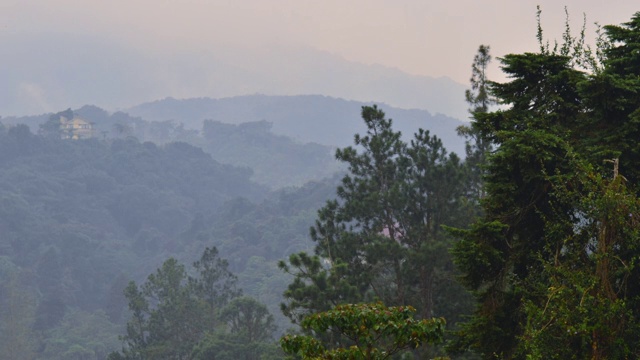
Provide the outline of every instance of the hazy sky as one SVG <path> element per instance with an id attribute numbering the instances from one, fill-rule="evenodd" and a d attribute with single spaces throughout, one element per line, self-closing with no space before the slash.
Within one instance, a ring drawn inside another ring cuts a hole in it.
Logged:
<path id="1" fill-rule="evenodd" d="M 537 49 L 535 15 L 537 3 L 543 8 L 542 23 L 548 38 L 560 38 L 564 24 L 564 6 L 568 6 L 572 24 L 577 31 L 582 24 L 582 15 L 586 12 L 588 29 L 594 30 L 593 22 L 616 24 L 626 21 L 640 8 L 638 1 L 567 0 L 563 3 L 556 0 L 338 0 L 0 0 L 0 46 L 22 36 L 38 37 L 53 33 L 72 36 L 78 35 L 118 44 L 122 47 L 155 54 L 207 51 L 213 51 L 221 46 L 268 49 L 280 46 L 302 46 L 326 51 L 351 61 L 394 67 L 413 75 L 447 76 L 463 84 L 467 83 L 471 61 L 479 44 L 490 44 L 494 56 Z M 5 49 L 4 54 L 11 54 L 11 49 Z M 54 53 L 46 56 L 62 56 Z"/>

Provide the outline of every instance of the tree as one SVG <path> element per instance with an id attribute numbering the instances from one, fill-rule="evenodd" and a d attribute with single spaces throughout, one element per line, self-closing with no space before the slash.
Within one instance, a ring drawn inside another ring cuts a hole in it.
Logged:
<path id="1" fill-rule="evenodd" d="M 60 325 L 49 331 L 41 346 L 39 358 L 55 360 L 80 359 L 105 359 L 109 352 L 113 349 L 117 347 L 119 343 L 117 334 L 121 327 L 111 322 L 103 311 L 98 311 L 94 313 L 89 313 L 78 310 L 72 310 L 66 314 Z"/>
<path id="2" fill-rule="evenodd" d="M 249 297 L 239 297 L 232 300 L 220 313 L 220 319 L 226 326 L 226 332 L 209 333 L 205 339 L 194 350 L 194 359 L 238 359 L 251 360 L 281 358 L 272 337 L 275 330 L 274 319 L 265 306 L 254 299 Z"/>
<path id="3" fill-rule="evenodd" d="M 239 336 L 244 343 L 260 342 L 270 340 L 276 329 L 274 323 L 274 319 L 265 306 L 254 299 L 249 297 L 240 297 L 234 299 L 221 311 L 220 318 L 227 324 L 229 332 Z"/>
<path id="4" fill-rule="evenodd" d="M 188 359 L 192 349 L 202 338 L 205 328 L 206 319 L 202 315 L 207 313 L 202 303 L 197 299 L 186 285 L 187 281 L 186 270 L 175 259 L 171 258 L 164 262 L 162 266 L 155 274 L 151 274 L 143 285 L 139 288 L 132 281 L 124 292 L 129 301 L 129 306 L 133 313 L 133 317 L 129 322 L 127 328 L 127 335 L 123 338 L 127 346 L 123 351 L 124 355 L 134 359 L 141 358 L 147 358 Z"/>
<path id="5" fill-rule="evenodd" d="M 64 118 L 70 120 L 74 118 L 74 113 L 69 107 L 69 109 L 50 115 L 49 119 L 44 123 L 40 125 L 39 134 L 49 138 L 60 139 L 63 134 L 66 130 L 61 127 L 61 119 Z"/>
<path id="6" fill-rule="evenodd" d="M 265 306 L 252 298 L 240 297 L 241 291 L 236 288 L 237 279 L 228 269 L 227 261 L 219 257 L 217 248 L 207 248 L 193 266 L 197 276 L 193 277 L 188 276 L 185 267 L 172 258 L 165 261 L 155 274 L 151 274 L 142 286 L 137 286 L 132 280 L 124 291 L 125 295 L 129 302 L 131 317 L 127 324 L 126 335 L 122 336 L 124 344 L 122 351 L 111 353 L 108 359 L 211 359 L 267 359 L 261 354 L 277 354 L 276 347 L 269 341 L 275 329 L 274 319 Z"/>
<path id="7" fill-rule="evenodd" d="M 184 267 L 172 258 L 165 261 L 155 274 L 151 274 L 141 288 L 131 281 L 125 291 L 132 317 L 127 324 L 127 334 L 122 337 L 125 344 L 121 354 L 115 353 L 110 355 L 112 359 L 164 358 L 179 359 L 191 359 L 193 350 L 205 337 L 206 333 L 214 331 L 219 312 L 229 299 L 240 294 L 235 288 L 236 279 L 227 269 L 226 261 L 218 258 L 216 248 L 206 248 L 201 259 L 193 264 L 200 276 L 196 278 L 189 278 Z"/>
<path id="8" fill-rule="evenodd" d="M 484 173 L 483 169 L 488 153 L 492 151 L 492 145 L 490 141 L 481 136 L 479 129 L 475 128 L 473 125 L 462 125 L 457 128 L 458 135 L 463 136 L 467 139 L 466 144 L 466 157 L 465 162 L 467 194 L 469 199 L 477 203 L 484 197 L 483 182 L 483 177 Z M 465 98 L 470 107 L 469 109 L 472 119 L 478 119 L 488 112 L 491 105 L 495 105 L 496 99 L 491 95 L 490 88 L 490 82 L 486 74 L 488 66 L 492 59 L 490 52 L 490 47 L 486 45 L 480 45 L 472 63 L 472 75 L 470 79 L 471 89 L 465 90 Z"/>
<path id="9" fill-rule="evenodd" d="M 547 285 L 538 287 L 536 295 L 544 301 L 533 298 L 525 299 L 524 310 L 527 318 L 523 336 L 526 353 L 533 359 L 564 359 L 569 358 L 622 359 L 637 354 L 640 349 L 636 335 L 640 329 L 636 310 L 637 302 L 633 283 L 637 270 L 633 262 L 637 261 L 640 248 L 640 228 L 636 214 L 640 209 L 640 199 L 626 186 L 624 177 L 615 172 L 613 177 L 605 179 L 583 167 L 581 183 L 585 188 L 576 202 L 576 210 L 583 219 L 580 225 L 569 238 L 565 239 L 563 249 L 549 243 L 550 251 L 557 252 L 556 259 L 541 259 L 544 274 L 548 279 Z M 565 196 L 573 196 L 574 190 L 564 188 Z M 554 227 L 568 227 L 576 224 L 554 224 Z M 562 250 L 566 254 L 558 254 Z"/>
<path id="10" fill-rule="evenodd" d="M 412 306 L 387 307 L 380 303 L 371 304 L 350 304 L 340 305 L 331 310 L 307 316 L 302 323 L 302 327 L 320 334 L 332 329 L 347 340 L 343 341 L 351 346 L 335 347 L 336 342 L 324 342 L 311 336 L 287 335 L 281 338 L 280 343 L 285 352 L 291 355 L 297 355 L 305 359 L 386 359 L 411 349 L 416 349 L 424 344 L 434 344 L 442 341 L 445 323 L 443 319 L 426 319 L 418 320 L 413 317 L 416 311 Z"/>
<path id="11" fill-rule="evenodd" d="M 198 273 L 198 277 L 189 277 L 190 284 L 200 299 L 204 299 L 208 306 L 209 312 L 209 318 L 214 321 L 217 317 L 217 312 L 232 299 L 240 295 L 241 291 L 236 288 L 237 277 L 228 270 L 228 261 L 219 257 L 217 248 L 213 247 L 205 249 L 200 259 L 193 264 L 194 268 Z"/>
<path id="12" fill-rule="evenodd" d="M 465 99 L 471 107 L 469 111 L 472 115 L 476 113 L 485 113 L 489 111 L 489 107 L 495 103 L 495 99 L 491 96 L 489 88 L 489 81 L 486 72 L 492 58 L 490 54 L 490 46 L 486 45 L 480 45 L 472 63 L 472 75 L 470 79 L 471 89 L 465 90 Z"/>
<path id="13" fill-rule="evenodd" d="M 441 230 L 443 225 L 464 225 L 466 212 L 461 202 L 463 174 L 461 162 L 456 155 L 447 153 L 439 139 L 420 129 L 409 144 L 403 141 L 399 132 L 393 131 L 391 122 L 377 106 L 364 107 L 361 112 L 367 128 L 366 135 L 355 135 L 355 147 L 349 147 L 336 151 L 336 157 L 349 165 L 349 171 L 337 189 L 338 199 L 329 201 L 319 212 L 315 226 L 311 228 L 311 238 L 316 244 L 314 257 L 304 253 L 291 255 L 288 263 L 281 262 L 281 268 L 295 276 L 285 293 L 284 313 L 297 323 L 309 314 L 326 311 L 339 304 L 378 301 L 394 306 L 409 305 L 414 306 L 420 319 L 429 319 L 435 314 L 447 316 L 465 311 L 459 308 L 446 308 L 447 300 L 438 296 L 438 289 L 446 287 L 454 289 L 457 297 L 464 297 L 464 292 L 454 282 L 448 250 L 451 238 Z"/>
<path id="14" fill-rule="evenodd" d="M 462 273 L 461 281 L 475 294 L 477 305 L 475 313 L 458 333 L 457 349 L 474 349 L 484 358 L 526 359 L 559 358 L 625 358 L 637 356 L 640 346 L 633 334 L 637 333 L 638 283 L 640 274 L 636 268 L 638 241 L 638 227 L 635 217 L 638 202 L 637 149 L 637 116 L 639 83 L 634 75 L 629 76 L 615 64 L 633 62 L 634 39 L 640 34 L 640 14 L 636 14 L 631 22 L 621 27 L 605 27 L 605 34 L 614 46 L 604 50 L 603 68 L 589 74 L 575 67 L 582 63 L 575 58 L 591 52 L 574 48 L 580 42 L 565 34 L 565 43 L 559 49 L 541 45 L 541 53 L 510 54 L 501 59 L 502 69 L 511 80 L 505 83 L 490 83 L 491 92 L 505 108 L 475 117 L 473 127 L 497 146 L 486 162 L 484 215 L 468 229 L 452 231 L 461 239 L 454 247 L 454 257 Z M 616 164 L 611 177 L 611 162 Z"/>

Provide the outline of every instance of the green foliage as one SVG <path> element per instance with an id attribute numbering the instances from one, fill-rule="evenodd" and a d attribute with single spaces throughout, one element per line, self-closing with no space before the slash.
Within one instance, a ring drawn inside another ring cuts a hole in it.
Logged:
<path id="1" fill-rule="evenodd" d="M 462 273 L 461 280 L 475 294 L 477 305 L 474 315 L 459 329 L 457 342 L 451 346 L 459 350 L 474 349 L 484 358 L 527 359 L 581 359 L 628 358 L 637 356 L 640 345 L 634 335 L 638 330 L 638 272 L 636 268 L 638 249 L 638 224 L 635 218 L 638 208 L 638 139 L 637 110 L 640 106 L 636 93 L 640 88 L 634 68 L 621 65 L 634 63 L 637 38 L 640 33 L 640 14 L 636 14 L 631 21 L 620 27 L 604 27 L 600 60 L 590 59 L 594 73 L 581 72 L 576 66 L 584 68 L 585 57 L 594 56 L 590 49 L 581 48 L 584 40 L 573 38 L 567 26 L 563 45 L 552 50 L 541 42 L 541 53 L 510 54 L 501 59 L 503 72 L 511 79 L 505 83 L 491 83 L 490 92 L 505 108 L 476 115 L 473 128 L 497 145 L 486 164 L 484 214 L 470 229 L 452 231 L 461 239 L 454 247 L 455 260 Z M 611 178 L 611 161 L 615 170 Z"/>
<path id="2" fill-rule="evenodd" d="M 254 299 L 249 297 L 239 297 L 231 301 L 227 306 L 223 308 L 220 314 L 221 320 L 226 323 L 230 332 L 246 343 L 261 342 L 271 339 L 275 329 L 274 319 L 265 306 Z"/>
<path id="3" fill-rule="evenodd" d="M 121 355 L 128 359 L 145 358 L 168 358 L 185 359 L 189 357 L 195 347 L 204 337 L 207 331 L 214 331 L 220 308 L 227 303 L 228 299 L 239 294 L 235 287 L 236 277 L 227 270 L 227 263 L 217 257 L 217 250 L 208 248 L 204 252 L 200 260 L 194 263 L 194 267 L 198 273 L 198 278 L 188 278 L 185 268 L 172 258 L 168 259 L 155 274 L 151 274 L 141 288 L 131 281 L 125 291 L 132 317 L 127 324 L 127 333 L 123 338 L 125 345 Z"/>
<path id="4" fill-rule="evenodd" d="M 184 267 L 172 258 L 168 259 L 156 273 L 150 275 L 145 283 L 139 287 L 132 280 L 125 290 L 125 295 L 128 300 L 131 317 L 127 324 L 126 335 L 122 337 L 124 344 L 122 351 L 110 353 L 109 359 L 209 359 L 216 353 L 216 358 L 262 359 L 261 353 L 271 354 L 275 353 L 275 345 L 270 342 L 275 327 L 273 317 L 264 305 L 249 297 L 239 297 L 240 291 L 236 289 L 237 278 L 227 270 L 228 263 L 218 257 L 217 248 L 206 248 L 199 260 L 193 264 L 197 277 L 189 277 Z"/>
<path id="5" fill-rule="evenodd" d="M 479 129 L 472 124 L 471 126 L 467 125 L 462 125 L 457 128 L 458 135 L 462 136 L 466 138 L 465 150 L 466 156 L 464 164 L 465 176 L 464 185 L 470 201 L 474 200 L 478 201 L 485 196 L 483 179 L 485 174 L 484 166 L 488 155 L 493 149 L 492 143 L 481 135 Z M 471 88 L 465 92 L 465 98 L 470 107 L 469 111 L 473 118 L 479 118 L 488 112 L 490 107 L 496 103 L 496 99 L 491 95 L 490 82 L 486 74 L 488 66 L 492 59 L 490 52 L 490 47 L 486 45 L 480 45 L 474 59 L 472 66 L 472 75 L 470 81 Z"/>
<path id="6" fill-rule="evenodd" d="M 40 358 L 56 360 L 75 359 L 105 359 L 110 351 L 118 346 L 119 342 L 117 334 L 121 329 L 121 327 L 109 321 L 105 313 L 101 311 L 90 313 L 75 310 L 68 312 L 62 320 L 60 325 L 48 331 L 46 339 L 43 343 L 44 348 L 40 354 Z"/>
<path id="7" fill-rule="evenodd" d="M 576 211 L 580 213 L 581 221 L 570 238 L 566 238 L 561 248 L 556 249 L 555 259 L 540 259 L 544 267 L 543 274 L 549 278 L 546 289 L 542 283 L 536 291 L 537 298 L 525 300 L 525 310 L 527 321 L 523 337 L 526 350 L 531 358 L 548 359 L 576 359 L 588 357 L 601 358 L 625 358 L 637 351 L 638 345 L 635 335 L 639 329 L 638 319 L 634 309 L 635 297 L 629 297 L 636 285 L 628 283 L 637 272 L 638 251 L 640 244 L 640 229 L 635 215 L 640 211 L 640 199 L 626 186 L 623 177 L 615 174 L 613 179 L 603 179 L 586 168 L 581 171 L 582 176 L 579 180 L 584 189 L 576 203 Z M 573 196 L 574 190 L 555 184 L 564 191 L 563 196 Z M 573 224 L 549 224 L 548 234 L 557 228 Z M 565 344 L 564 348 L 550 348 L 549 344 L 556 342 Z"/>
<path id="8" fill-rule="evenodd" d="M 220 319 L 226 326 L 227 333 L 208 333 L 203 341 L 194 348 L 194 359 L 244 359 L 249 360 L 282 358 L 272 336 L 275 330 L 274 319 L 265 306 L 252 298 L 248 297 L 241 297 L 233 299 L 220 313 Z"/>
<path id="9" fill-rule="evenodd" d="M 372 304 L 350 304 L 340 305 L 331 310 L 307 316 L 301 324 L 304 329 L 312 330 L 319 335 L 330 329 L 344 338 L 352 346 L 346 347 L 334 347 L 335 339 L 331 342 L 322 342 L 310 336 L 286 335 L 279 342 L 286 353 L 300 356 L 304 359 L 385 359 L 408 350 L 416 349 L 425 344 L 434 344 L 442 341 L 445 323 L 443 319 L 426 319 L 418 320 L 413 317 L 416 311 L 412 306 L 387 307 L 380 303 Z"/>
<path id="10" fill-rule="evenodd" d="M 492 58 L 490 54 L 490 46 L 486 45 L 480 45 L 473 61 L 472 68 L 472 75 L 470 81 L 471 89 L 465 90 L 465 98 L 467 102 L 471 107 L 470 110 L 471 114 L 488 112 L 490 106 L 495 103 L 495 99 L 491 96 L 489 88 L 489 81 L 486 72 Z"/>
<path id="11" fill-rule="evenodd" d="M 439 296 L 440 290 L 448 289 L 451 297 L 465 299 L 466 294 L 454 282 L 448 250 L 451 244 L 448 234 L 442 231 L 442 225 L 465 225 L 472 202 L 462 202 L 464 170 L 458 157 L 447 153 L 440 140 L 427 131 L 419 130 L 408 144 L 402 141 L 401 134 L 393 130 L 392 123 L 379 108 L 374 106 L 362 108 L 362 116 L 367 127 L 366 135 L 355 135 L 355 147 L 339 149 L 335 157 L 349 165 L 349 171 L 337 189 L 338 199 L 329 201 L 318 212 L 318 218 L 311 230 L 311 237 L 316 245 L 314 256 L 299 252 L 280 263 L 281 269 L 295 276 L 285 293 L 286 302 L 282 307 L 284 313 L 296 323 L 311 313 L 327 311 L 336 305 L 380 300 L 388 304 L 398 306 L 408 304 L 416 308 L 420 318 L 427 319 L 437 314 L 454 318 L 464 312 L 465 301 L 453 302 Z"/>
<path id="12" fill-rule="evenodd" d="M 214 359 L 227 360 L 236 360 L 240 359 L 247 360 L 274 360 L 283 358 L 282 352 L 274 342 L 256 342 L 248 343 L 244 342 L 242 337 L 239 337 L 232 334 L 220 333 L 214 334 L 207 334 L 205 338 L 194 350 L 193 359 L 204 360 Z"/>
<path id="13" fill-rule="evenodd" d="M 236 288 L 237 278 L 228 269 L 228 261 L 219 257 L 217 249 L 214 247 L 205 249 L 200 259 L 193 264 L 194 269 L 200 275 L 196 278 L 190 278 L 190 285 L 201 299 L 204 299 L 211 309 L 214 311 L 228 303 L 230 299 L 234 298 L 240 295 L 241 291 Z"/>
<path id="14" fill-rule="evenodd" d="M 183 143 L 160 146 L 150 143 L 141 143 L 134 139 L 65 141 L 32 134 L 27 126 L 19 125 L 0 133 L 0 251 L 24 275 L 24 287 L 32 294 L 35 313 L 31 329 L 36 349 L 41 352 L 52 343 L 61 340 L 75 344 L 61 328 L 65 323 L 65 317 L 78 311 L 93 315 L 104 309 L 110 321 L 123 326 L 129 316 L 126 311 L 128 301 L 121 292 L 131 278 L 140 284 L 171 255 L 184 264 L 200 258 L 206 246 L 215 246 L 228 260 L 228 267 L 240 276 L 238 287 L 246 289 L 245 293 L 266 303 L 280 329 L 285 329 L 290 323 L 278 310 L 281 296 L 290 278 L 277 269 L 277 260 L 294 252 L 309 249 L 308 229 L 313 223 L 314 213 L 335 191 L 336 178 L 310 183 L 300 188 L 288 188 L 273 192 L 250 181 L 251 171 L 218 163 L 201 150 Z M 48 350 L 48 357 L 57 356 Z M 107 352 L 120 348 L 111 346 Z"/>
<path id="15" fill-rule="evenodd" d="M 265 121 L 243 123 L 238 125 L 226 124 L 216 121 L 207 120 L 203 122 L 201 142 L 204 150 L 211 154 L 213 158 L 220 162 L 249 167 L 253 170 L 252 180 L 275 189 L 287 186 L 301 186 L 305 182 L 329 176 L 342 169 L 332 157 L 330 147 L 314 143 L 301 144 L 288 137 L 274 134 L 271 130 L 273 124 Z"/>

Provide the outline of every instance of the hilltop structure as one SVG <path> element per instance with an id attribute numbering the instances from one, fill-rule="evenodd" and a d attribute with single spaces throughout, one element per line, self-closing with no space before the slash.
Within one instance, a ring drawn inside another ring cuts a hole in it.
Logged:
<path id="1" fill-rule="evenodd" d="M 61 137 L 64 139 L 71 139 L 75 140 L 82 139 L 86 139 L 94 137 L 95 132 L 92 123 L 81 118 L 77 117 L 70 119 L 60 115 L 60 125 Z"/>

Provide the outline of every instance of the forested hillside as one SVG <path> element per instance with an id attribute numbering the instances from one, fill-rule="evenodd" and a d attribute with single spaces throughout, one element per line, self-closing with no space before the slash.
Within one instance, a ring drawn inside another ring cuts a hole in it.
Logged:
<path id="1" fill-rule="evenodd" d="M 42 126 L 52 120 L 57 121 L 58 117 L 65 114 L 69 117 L 77 116 L 90 122 L 94 130 L 94 137 L 103 140 L 124 139 L 133 137 L 142 142 L 152 142 L 160 145 L 176 141 L 185 142 L 202 149 L 218 162 L 239 167 L 246 167 L 252 169 L 251 180 L 273 189 L 277 189 L 288 186 L 300 186 L 307 182 L 332 176 L 336 173 L 344 170 L 333 156 L 334 148 L 316 143 L 301 143 L 286 136 L 273 134 L 273 123 L 262 121 L 234 124 L 209 120 L 200 122 L 197 129 L 189 129 L 181 122 L 176 120 L 150 121 L 121 112 L 110 113 L 98 107 L 87 105 L 75 110 L 70 109 L 54 114 L 45 114 L 38 116 L 13 117 L 2 119 L 6 125 L 26 124 L 34 131 L 42 132 Z"/>
<path id="2" fill-rule="evenodd" d="M 333 158 L 335 148 L 351 145 L 354 134 L 363 131 L 364 127 L 358 119 L 360 109 L 365 103 L 322 96 L 274 96 L 254 95 L 222 99 L 211 99 L 205 98 L 178 100 L 169 98 L 164 100 L 142 104 L 126 110 L 112 113 L 93 105 L 86 105 L 78 109 L 67 111 L 91 122 L 99 139 L 122 139 L 133 136 L 143 142 L 148 141 L 160 144 L 176 141 L 182 141 L 201 148 L 219 162 L 253 169 L 252 180 L 273 189 L 289 186 L 299 186 L 308 181 L 330 176 L 345 169 Z M 395 128 L 403 133 L 403 137 L 407 142 L 420 127 L 426 129 L 443 140 L 445 147 L 461 156 L 465 154 L 464 141 L 457 133 L 456 128 L 465 123 L 441 114 L 433 115 L 424 110 L 409 110 L 385 106 L 385 111 L 395 120 Z M 45 123 L 59 114 L 44 114 L 36 116 L 10 117 L 1 120 L 6 125 L 27 124 L 34 133 Z"/>
<path id="3" fill-rule="evenodd" d="M 273 124 L 273 133 L 283 135 L 302 142 L 312 142 L 335 147 L 344 147 L 352 144 L 354 134 L 365 131 L 359 118 L 361 107 L 373 104 L 317 95 L 285 96 L 249 95 L 218 99 L 204 98 L 185 99 L 181 100 L 172 98 L 141 104 L 125 111 L 133 116 L 138 116 L 147 120 L 160 121 L 174 120 L 183 123 L 187 129 L 201 129 L 203 119 L 235 124 L 265 120 Z M 387 115 L 394 120 L 395 128 L 404 134 L 404 139 L 408 141 L 419 128 L 427 129 L 440 138 L 448 149 L 460 155 L 464 155 L 464 141 L 456 134 L 456 128 L 465 123 L 459 119 L 424 110 L 399 108 L 386 105 L 383 107 Z"/>
<path id="4" fill-rule="evenodd" d="M 309 181 L 323 178 L 345 170 L 335 159 L 332 152 L 336 151 L 331 147 L 313 143 L 300 144 L 285 136 L 273 134 L 271 129 L 273 124 L 265 121 L 253 122 L 236 125 L 206 120 L 201 131 L 201 140 L 195 143 L 201 143 L 202 148 L 220 162 L 240 166 L 246 166 L 253 170 L 252 180 L 276 189 L 292 185 L 299 186 Z"/>
<path id="5" fill-rule="evenodd" d="M 206 246 L 217 246 L 221 257 L 229 260 L 229 270 L 238 275 L 238 286 L 268 305 L 281 332 L 287 327 L 277 311 L 280 295 L 286 286 L 287 277 L 277 269 L 275 262 L 288 254 L 308 247 L 307 234 L 316 210 L 335 190 L 335 180 L 311 183 L 302 188 L 272 192 L 250 180 L 251 170 L 220 164 L 201 149 L 179 142 L 158 145 L 148 142 L 142 143 L 133 138 L 104 140 L 96 139 L 72 141 L 33 134 L 25 125 L 0 128 L 0 287 L 0 301 L 3 305 L 0 347 L 5 348 L 11 343 L 17 350 L 30 348 L 42 359 L 67 359 L 75 351 L 95 354 L 100 359 L 121 346 L 117 338 L 127 317 L 127 302 L 122 292 L 130 279 L 141 282 L 168 258 L 173 257 L 187 265 L 199 258 Z M 15 342 L 16 335 L 24 340 L 22 345 Z"/>

